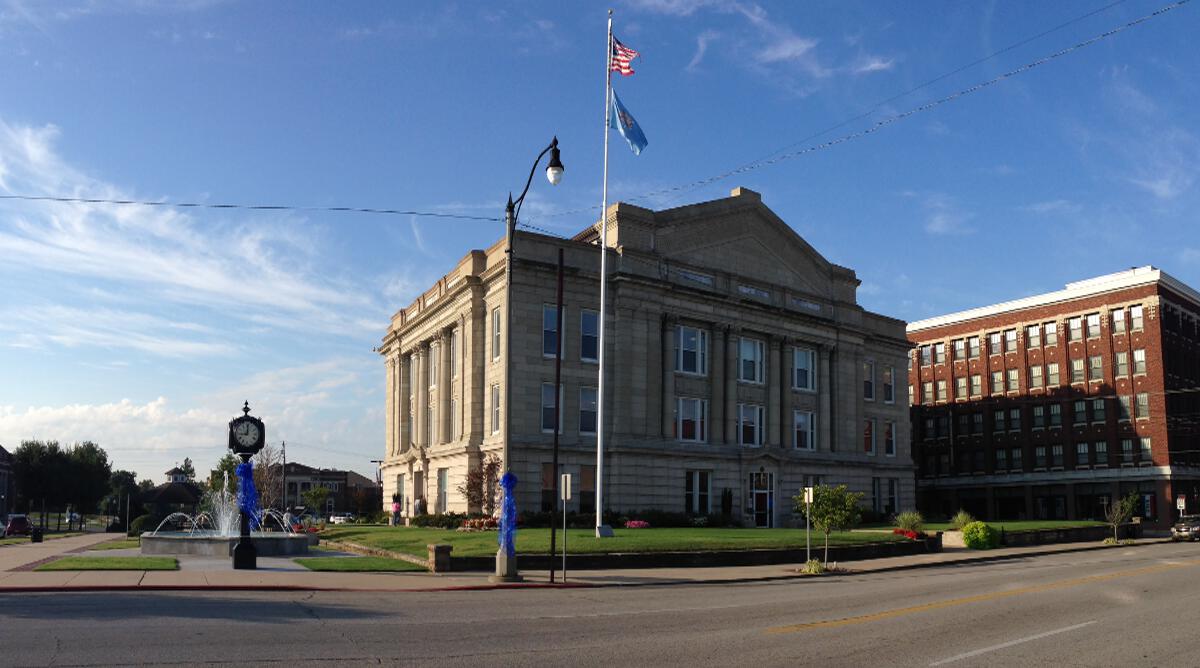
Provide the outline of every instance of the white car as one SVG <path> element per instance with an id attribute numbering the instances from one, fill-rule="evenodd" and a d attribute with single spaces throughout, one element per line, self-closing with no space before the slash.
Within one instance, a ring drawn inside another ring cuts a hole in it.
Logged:
<path id="1" fill-rule="evenodd" d="M 355 516 L 351 513 L 338 513 L 330 516 L 329 521 L 332 524 L 343 524 L 352 522 Z"/>

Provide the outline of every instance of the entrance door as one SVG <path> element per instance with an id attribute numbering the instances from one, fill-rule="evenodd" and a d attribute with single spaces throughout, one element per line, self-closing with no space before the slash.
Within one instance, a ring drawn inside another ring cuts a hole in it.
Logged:
<path id="1" fill-rule="evenodd" d="M 774 521 L 774 473 L 761 471 L 750 474 L 750 486 L 752 490 L 753 502 L 754 525 L 758 528 L 772 528 Z"/>

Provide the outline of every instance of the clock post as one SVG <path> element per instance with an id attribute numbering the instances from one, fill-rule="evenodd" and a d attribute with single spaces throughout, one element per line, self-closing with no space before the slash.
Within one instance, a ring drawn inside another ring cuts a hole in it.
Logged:
<path id="1" fill-rule="evenodd" d="M 243 416 L 236 417 L 229 424 L 229 449 L 241 458 L 243 463 L 238 467 L 240 481 L 238 499 L 240 519 L 240 537 L 232 552 L 232 564 L 234 569 L 256 569 L 257 553 L 250 534 L 251 525 L 248 506 L 255 505 L 257 497 L 253 485 L 251 458 L 261 450 L 265 442 L 265 427 L 261 419 L 249 415 L 248 400 L 243 407 Z"/>

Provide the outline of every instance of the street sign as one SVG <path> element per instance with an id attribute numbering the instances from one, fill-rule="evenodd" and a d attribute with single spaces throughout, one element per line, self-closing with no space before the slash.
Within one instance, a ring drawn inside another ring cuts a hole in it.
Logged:
<path id="1" fill-rule="evenodd" d="M 571 500 L 571 474 L 561 474 L 560 491 L 560 496 L 563 501 L 567 501 Z"/>
<path id="2" fill-rule="evenodd" d="M 803 496 L 805 504 L 811 504 L 813 501 L 814 487 L 804 487 L 803 490 Z"/>
<path id="3" fill-rule="evenodd" d="M 1180 512 L 1186 511 L 1186 497 L 1182 496 L 1178 496 L 1176 504 L 1177 508 Z"/>

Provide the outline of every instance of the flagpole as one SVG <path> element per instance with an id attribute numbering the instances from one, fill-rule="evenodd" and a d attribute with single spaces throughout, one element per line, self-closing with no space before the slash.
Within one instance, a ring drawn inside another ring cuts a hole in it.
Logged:
<path id="1" fill-rule="evenodd" d="M 612 18 L 613 10 L 608 9 L 607 37 L 605 59 L 605 90 L 603 170 L 601 222 L 600 301 L 599 321 L 598 356 L 597 451 L 595 486 L 595 533 L 597 537 L 612 536 L 612 530 L 603 523 L 604 437 L 606 429 L 605 414 L 605 355 L 607 259 L 607 190 L 610 100 L 611 92 L 612 50 Z"/>

